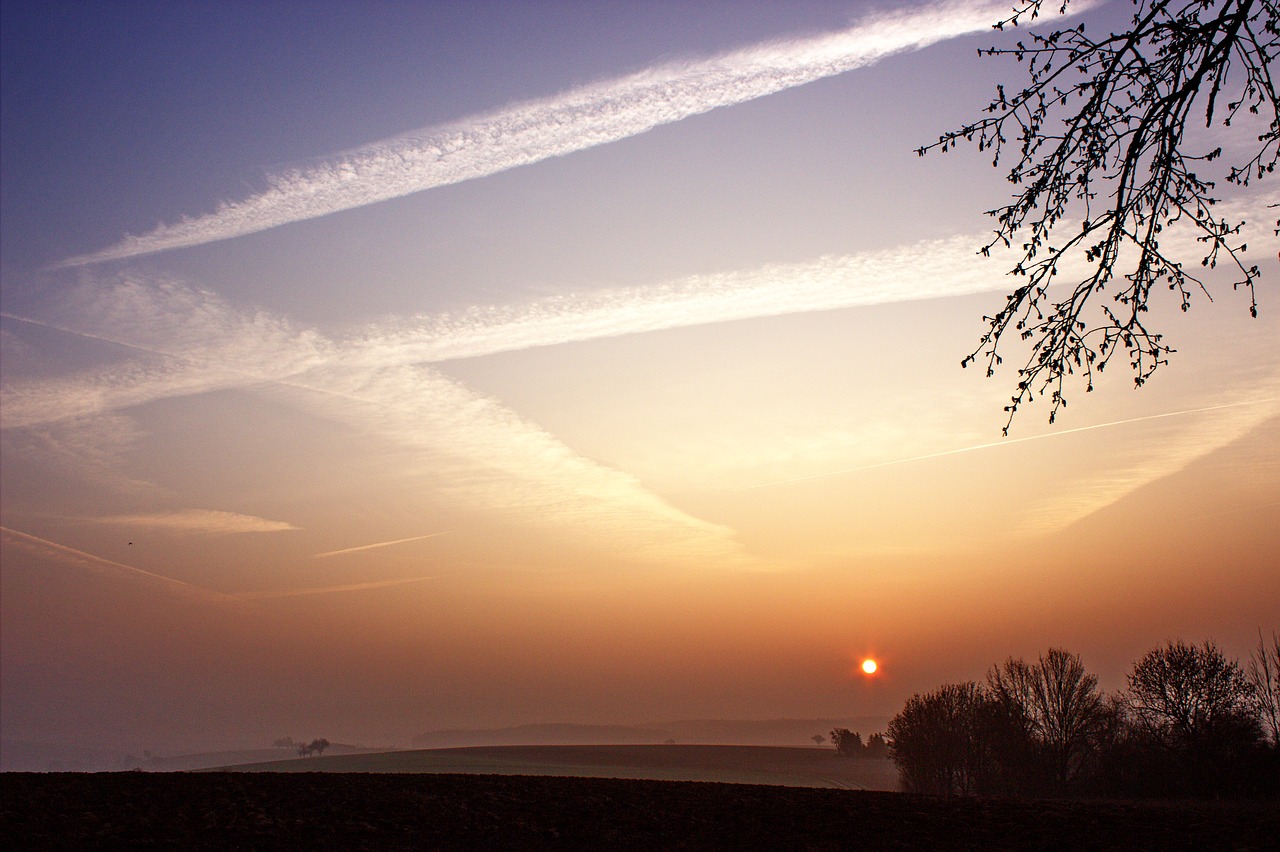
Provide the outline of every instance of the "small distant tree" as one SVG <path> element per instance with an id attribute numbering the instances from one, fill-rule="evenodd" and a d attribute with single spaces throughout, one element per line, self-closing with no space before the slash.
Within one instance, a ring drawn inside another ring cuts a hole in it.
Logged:
<path id="1" fill-rule="evenodd" d="M 330 742 L 324 738 L 318 738 L 306 743 L 297 743 L 299 756 L 307 756 L 313 753 L 320 755 L 330 746 Z"/>
<path id="2" fill-rule="evenodd" d="M 861 757 L 863 752 L 863 744 L 860 734 L 843 728 L 836 728 L 831 733 L 831 739 L 839 755 L 847 757 Z"/>
<path id="3" fill-rule="evenodd" d="M 826 741 L 826 737 L 821 734 L 815 734 L 810 738 L 814 741 L 815 745 L 821 745 Z"/>
<path id="4" fill-rule="evenodd" d="M 887 743 L 883 734 L 879 733 L 873 733 L 867 740 L 864 753 L 867 758 L 878 759 L 887 759 L 889 756 L 889 748 Z"/>

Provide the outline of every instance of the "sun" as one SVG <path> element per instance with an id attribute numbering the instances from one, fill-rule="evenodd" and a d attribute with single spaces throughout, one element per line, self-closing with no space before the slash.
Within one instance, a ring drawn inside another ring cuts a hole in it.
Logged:
<path id="1" fill-rule="evenodd" d="M 861 668 L 864 673 L 868 675 L 872 675 L 876 673 L 878 669 L 878 663 L 873 659 L 868 658 L 863 661 L 861 665 Z"/>

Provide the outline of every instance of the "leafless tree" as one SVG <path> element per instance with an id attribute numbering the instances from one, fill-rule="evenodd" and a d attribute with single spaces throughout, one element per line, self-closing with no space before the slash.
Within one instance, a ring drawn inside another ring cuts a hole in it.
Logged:
<path id="1" fill-rule="evenodd" d="M 1080 658 L 1062 649 L 1052 648 L 1033 665 L 1012 657 L 989 672 L 987 682 L 990 694 L 1008 710 L 1008 716 L 1023 724 L 1026 735 L 1048 761 L 1054 784 L 1060 789 L 1064 788 L 1079 771 L 1103 724 L 1103 697 L 1098 689 L 1096 676 L 1087 673 Z"/>
<path id="2" fill-rule="evenodd" d="M 989 772 L 989 743 L 988 728 L 993 702 L 976 683 L 969 682 L 961 684 L 948 684 L 926 694 L 911 696 L 902 710 L 888 723 L 889 753 L 898 766 L 903 787 L 908 792 L 950 796 L 971 795 L 983 789 L 984 776 Z"/>
<path id="3" fill-rule="evenodd" d="M 1129 678 L 1128 704 L 1141 724 L 1169 745 L 1194 744 L 1212 738 L 1216 732 L 1235 728 L 1246 721 L 1255 721 L 1253 711 L 1253 688 L 1244 672 L 1236 662 L 1228 660 L 1213 642 L 1207 641 L 1198 646 L 1176 641 L 1150 652 L 1137 662 Z"/>
<path id="4" fill-rule="evenodd" d="M 1258 647 L 1251 653 L 1247 672 L 1248 678 L 1253 687 L 1263 729 L 1273 746 L 1280 747 L 1280 634 L 1273 633 L 1269 646 L 1259 629 L 1259 638 Z"/>
<path id="5" fill-rule="evenodd" d="M 1216 182 L 1198 174 L 1200 167 L 1221 157 L 1223 148 L 1192 149 L 1187 139 L 1188 122 L 1248 125 L 1246 113 L 1261 116 L 1264 132 L 1246 131 L 1248 152 L 1226 169 L 1225 180 L 1242 188 L 1274 171 L 1280 151 L 1280 105 L 1271 67 L 1280 49 L 1278 0 L 1136 0 L 1129 30 L 1094 38 L 1080 25 L 978 53 L 1025 61 L 1028 77 L 1023 87 L 998 88 L 982 119 L 945 134 L 917 152 L 947 151 L 965 140 L 992 154 L 994 166 L 1014 149 L 1008 180 L 1019 189 L 1008 205 L 989 211 L 998 225 L 983 254 L 999 244 L 1022 251 L 1012 273 L 1022 280 L 988 323 L 976 349 L 962 360 L 964 367 L 981 358 L 992 376 L 1010 332 L 1031 346 L 1009 405 L 1005 434 L 1019 407 L 1038 394 L 1050 395 L 1050 423 L 1066 402 L 1067 377 L 1077 376 L 1087 392 L 1116 353 L 1125 351 L 1138 387 L 1174 352 L 1146 318 L 1151 294 L 1167 286 L 1187 311 L 1194 290 L 1209 291 L 1160 240 L 1169 226 L 1188 227 L 1203 245 L 1200 266 L 1228 265 L 1236 287 L 1248 293 L 1251 315 L 1258 316 L 1254 288 L 1261 271 L 1246 261 L 1239 223 L 1215 215 Z M 1037 16 L 1046 2 L 1065 11 L 1070 0 L 1021 0 L 1010 17 L 994 25 L 1001 30 Z M 1081 255 L 1091 271 L 1063 294 L 1048 292 L 1066 262 Z M 1111 303 L 1094 298 L 1111 287 Z"/>

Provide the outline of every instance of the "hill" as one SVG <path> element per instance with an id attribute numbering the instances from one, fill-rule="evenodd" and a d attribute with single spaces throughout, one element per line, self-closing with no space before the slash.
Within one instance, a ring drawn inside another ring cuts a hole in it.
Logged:
<path id="1" fill-rule="evenodd" d="M 753 746 L 625 745 L 621 746 L 500 746 L 400 751 L 375 754 L 338 755 L 230 766 L 224 769 L 239 772 L 340 772 L 462 774 L 581 777 L 745 783 L 785 786 L 877 790 L 897 789 L 897 769 L 887 760 L 841 758 L 832 749 Z"/>
<path id="2" fill-rule="evenodd" d="M 601 745 L 681 743 L 729 745 L 808 746 L 814 734 L 827 736 L 833 728 L 846 728 L 867 735 L 887 728 L 888 717 L 867 717 L 854 718 L 747 720 L 719 719 L 681 720 L 639 725 L 588 725 L 565 723 L 537 724 L 485 729 L 446 729 L 429 731 L 414 737 L 412 744 L 418 748 L 438 748 L 497 745 Z"/>

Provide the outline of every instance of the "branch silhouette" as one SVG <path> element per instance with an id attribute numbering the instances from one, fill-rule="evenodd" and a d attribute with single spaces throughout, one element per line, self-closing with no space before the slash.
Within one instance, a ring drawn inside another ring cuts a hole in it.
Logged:
<path id="1" fill-rule="evenodd" d="M 1136 385 L 1141 387 L 1174 350 L 1146 317 L 1153 292 L 1166 285 L 1186 312 L 1197 289 L 1212 300 L 1203 280 L 1159 244 L 1163 231 L 1176 224 L 1190 225 L 1203 249 L 1199 266 L 1231 268 L 1234 289 L 1247 291 L 1252 317 L 1258 314 L 1255 286 L 1261 270 L 1246 261 L 1240 222 L 1215 215 L 1216 184 L 1195 171 L 1223 156 L 1223 148 L 1189 151 L 1186 138 L 1189 120 L 1230 127 L 1244 113 L 1259 116 L 1267 128 L 1248 143 L 1246 158 L 1226 168 L 1225 181 L 1244 188 L 1274 171 L 1280 151 L 1280 106 L 1271 69 L 1280 47 L 1278 0 L 1134 0 L 1130 30 L 1093 39 L 1081 25 L 1018 41 L 1015 47 L 979 50 L 979 55 L 1012 57 L 1027 64 L 1026 86 L 1013 92 L 1000 85 L 981 119 L 945 134 L 916 153 L 945 152 L 965 141 L 993 154 L 993 166 L 1015 157 L 1007 179 L 1019 189 L 1009 204 L 987 212 L 998 222 L 992 240 L 980 249 L 984 255 L 997 246 L 1019 249 L 1022 255 L 1010 272 L 1023 280 L 995 315 L 984 317 L 987 329 L 961 366 L 983 360 L 989 377 L 1002 362 L 1001 348 L 1011 332 L 1031 347 L 1007 410 L 1006 435 L 1019 408 L 1039 394 L 1051 396 L 1050 424 L 1066 404 L 1067 377 L 1078 376 L 1087 393 L 1117 351 L 1127 353 Z M 1049 293 L 1067 258 L 1083 254 L 1090 270 L 1063 298 Z M 1046 0 L 1025 0 L 994 28 L 1001 30 L 1037 18 Z M 1111 302 L 1096 298 L 1112 287 Z M 1063 13 L 1071 0 L 1053 1 Z"/>

